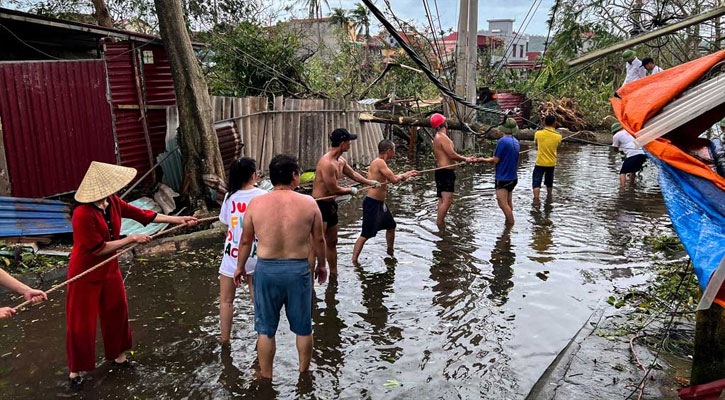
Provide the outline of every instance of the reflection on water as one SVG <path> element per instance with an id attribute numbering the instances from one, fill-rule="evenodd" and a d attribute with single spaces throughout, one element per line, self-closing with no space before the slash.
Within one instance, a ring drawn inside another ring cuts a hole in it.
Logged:
<path id="1" fill-rule="evenodd" d="M 501 234 L 497 239 L 491 253 L 491 257 L 490 262 L 492 266 L 494 278 L 490 283 L 490 299 L 497 301 L 497 305 L 502 305 L 506 302 L 508 293 L 514 284 L 511 278 L 513 277 L 513 268 L 516 258 L 514 248 L 511 243 L 511 226 L 506 226 Z"/>
<path id="2" fill-rule="evenodd" d="M 619 159 L 606 148 L 566 145 L 560 149 L 553 200 L 532 204 L 530 185 L 535 153 L 523 154 L 514 198 L 516 225 L 506 229 L 494 198 L 492 168 L 482 164 L 459 170 L 458 192 L 443 233 L 435 227 L 435 186 L 431 175 L 391 188 L 389 203 L 398 223 L 395 260 L 386 257 L 384 236 L 373 238 L 363 251 L 360 268 L 351 266 L 352 245 L 361 232 L 360 197 L 340 206 L 340 275 L 315 289 L 313 320 L 315 340 L 311 374 L 299 376 L 295 340 L 283 315 L 278 333 L 274 383 L 257 380 L 253 307 L 246 291 L 238 290 L 231 346 L 218 345 L 218 279 L 216 274 L 222 238 L 208 247 L 150 262 L 137 262 L 127 282 L 138 371 L 110 371 L 106 363 L 96 371 L 80 396 L 91 399 L 128 398 L 255 398 L 406 398 L 521 398 L 589 316 L 594 306 L 616 286 L 623 287 L 643 281 L 651 256 L 649 247 L 643 243 L 643 236 L 672 233 L 657 186 L 654 166 L 647 166 L 636 189 L 618 190 Z M 80 397 L 65 389 L 66 363 L 64 337 L 63 296 L 54 296 L 52 301 L 22 313 L 14 320 L 2 323 L 3 340 L 0 344 L 0 398 Z M 415 167 L 423 169 L 429 161 Z"/>

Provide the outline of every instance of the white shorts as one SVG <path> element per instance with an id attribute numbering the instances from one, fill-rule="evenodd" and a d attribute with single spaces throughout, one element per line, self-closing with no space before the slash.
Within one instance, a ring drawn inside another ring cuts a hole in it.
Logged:
<path id="1" fill-rule="evenodd" d="M 227 263 L 222 263 L 219 269 L 219 274 L 233 279 L 236 269 L 236 265 L 232 266 Z M 257 262 L 257 258 L 253 258 L 249 257 L 245 265 L 245 270 L 248 275 L 253 274 L 255 270 Z"/>

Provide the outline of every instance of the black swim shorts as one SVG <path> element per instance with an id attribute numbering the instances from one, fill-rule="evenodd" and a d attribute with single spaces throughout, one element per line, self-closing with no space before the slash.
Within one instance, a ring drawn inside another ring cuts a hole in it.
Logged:
<path id="1" fill-rule="evenodd" d="M 624 161 L 619 174 L 635 173 L 641 170 L 647 158 L 647 156 L 643 154 L 639 154 L 634 156 L 626 158 Z"/>
<path id="2" fill-rule="evenodd" d="M 510 192 L 512 192 L 516 186 L 518 181 L 519 180 L 516 179 L 512 180 L 496 180 L 495 183 L 495 189 L 505 189 Z"/>
<path id="3" fill-rule="evenodd" d="M 394 229 L 397 226 L 392 214 L 384 201 L 378 200 L 368 196 L 366 196 L 363 201 L 362 205 L 363 209 L 363 214 L 362 231 L 361 236 L 368 239 L 376 236 L 377 232 L 384 230 Z"/>
<path id="4" fill-rule="evenodd" d="M 455 192 L 455 187 L 456 175 L 454 170 L 446 169 L 435 170 L 435 179 L 436 185 L 437 197 L 442 197 L 442 192 Z"/>
<path id="5" fill-rule="evenodd" d="M 338 205 L 336 201 L 326 201 L 322 200 L 317 202 L 318 206 L 321 212 L 323 222 L 326 223 L 328 228 L 333 227 L 337 225 L 339 221 L 338 216 Z"/>

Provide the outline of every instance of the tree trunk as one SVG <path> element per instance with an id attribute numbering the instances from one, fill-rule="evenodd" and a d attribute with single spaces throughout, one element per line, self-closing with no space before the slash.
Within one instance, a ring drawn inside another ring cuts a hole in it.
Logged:
<path id="1" fill-rule="evenodd" d="M 208 87 L 195 55 L 185 23 L 181 0 L 154 0 L 162 38 L 170 64 L 173 77 L 179 115 L 180 139 L 186 177 L 189 183 L 189 195 L 193 205 L 205 209 L 203 199 L 206 192 L 203 177 L 207 175 L 224 180 L 225 172 L 219 148 L 218 139 L 215 131 Z"/>
<path id="2" fill-rule="evenodd" d="M 361 113 L 359 117 L 359 122 L 385 123 L 393 125 L 431 128 L 430 118 L 423 118 L 409 117 L 397 115 L 394 116 L 388 113 L 382 112 L 376 112 L 373 114 L 365 113 Z M 596 144 L 611 144 L 611 135 L 588 131 L 579 131 L 575 137 L 567 138 L 574 133 L 565 129 L 559 129 L 558 132 L 564 136 L 564 142 L 581 143 L 592 142 Z M 486 139 L 495 140 L 501 137 L 502 133 L 495 127 L 475 122 L 469 124 L 469 128 Z M 520 140 L 534 140 L 535 129 L 520 129 L 515 136 Z M 468 132 L 468 129 L 458 121 L 452 119 L 448 119 L 446 125 L 448 130 L 458 130 Z"/>
<path id="3" fill-rule="evenodd" d="M 106 5 L 104 0 L 92 0 L 95 11 L 95 17 L 99 25 L 107 27 L 113 27 L 113 22 L 110 15 L 109 11 Z"/>

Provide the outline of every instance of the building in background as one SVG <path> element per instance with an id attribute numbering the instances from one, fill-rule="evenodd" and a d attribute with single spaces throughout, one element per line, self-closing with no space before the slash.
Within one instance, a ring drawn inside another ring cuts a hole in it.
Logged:
<path id="1" fill-rule="evenodd" d="M 489 25 L 487 30 L 481 30 L 477 33 L 481 35 L 501 40 L 503 42 L 500 51 L 494 52 L 491 58 L 492 65 L 501 65 L 505 66 L 516 63 L 529 63 L 529 44 L 530 36 L 525 33 L 514 32 L 513 27 L 514 19 L 492 19 L 487 21 Z"/>

